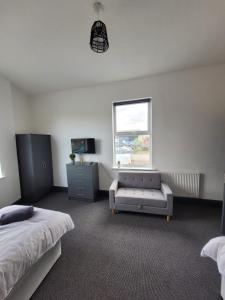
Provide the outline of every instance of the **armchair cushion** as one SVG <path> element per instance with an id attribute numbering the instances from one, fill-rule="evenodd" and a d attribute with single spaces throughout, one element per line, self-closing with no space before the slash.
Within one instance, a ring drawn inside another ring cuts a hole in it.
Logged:
<path id="1" fill-rule="evenodd" d="M 115 198 L 116 205 L 117 204 L 140 205 L 144 206 L 157 207 L 164 208 L 167 206 L 167 202 L 162 192 L 158 190 L 151 189 L 127 188 L 119 188 L 116 193 Z"/>
<path id="2" fill-rule="evenodd" d="M 151 172 L 147 173 L 141 172 L 136 173 L 128 172 L 120 172 L 119 175 L 119 187 L 124 188 L 138 188 L 153 189 L 160 190 L 161 188 L 161 174 L 158 172 Z"/>

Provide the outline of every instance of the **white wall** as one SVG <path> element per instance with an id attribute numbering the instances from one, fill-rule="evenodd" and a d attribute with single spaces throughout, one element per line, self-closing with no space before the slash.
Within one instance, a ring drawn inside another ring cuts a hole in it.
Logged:
<path id="1" fill-rule="evenodd" d="M 52 135 L 53 146 L 54 183 L 59 186 L 67 186 L 65 163 L 69 162 L 68 156 L 71 151 L 70 139 L 78 137 L 96 137 L 98 153 L 86 159 L 99 161 L 101 165 L 100 172 L 100 183 L 101 189 L 108 189 L 111 180 L 112 154 L 112 124 L 111 107 L 112 101 L 145 97 L 152 97 L 153 119 L 153 166 L 163 171 L 199 171 L 204 174 L 203 197 L 210 199 L 222 199 L 223 183 L 223 176 L 225 168 L 225 65 L 221 65 L 171 73 L 159 76 L 104 85 L 77 89 L 39 95 L 33 97 L 31 105 L 33 116 L 34 132 L 39 133 L 48 133 Z"/>
<path id="2" fill-rule="evenodd" d="M 15 133 L 30 133 L 31 127 L 31 123 L 32 119 L 31 118 L 30 103 L 30 99 L 28 95 L 13 85 L 11 83 L 11 89 L 12 101 L 13 105 L 14 119 Z"/>
<path id="3" fill-rule="evenodd" d="M 10 82 L 0 77 L 0 161 L 2 172 L 5 178 L 0 179 L 0 207 L 11 204 L 20 198 L 20 192 L 19 179 L 17 159 L 15 137 L 15 133 L 18 129 L 23 130 L 29 124 L 23 124 L 24 120 L 28 120 L 28 111 L 29 103 L 26 95 L 10 84 Z"/>

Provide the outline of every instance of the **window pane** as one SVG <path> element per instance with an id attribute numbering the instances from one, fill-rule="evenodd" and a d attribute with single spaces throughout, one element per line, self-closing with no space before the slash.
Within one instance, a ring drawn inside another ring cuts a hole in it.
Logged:
<path id="1" fill-rule="evenodd" d="M 148 103 L 135 103 L 137 104 L 119 105 L 115 107 L 116 121 L 116 130 L 117 132 L 138 131 L 147 131 L 148 129 Z"/>
<path id="2" fill-rule="evenodd" d="M 115 161 L 118 166 L 118 162 L 120 162 L 120 166 L 125 166 L 144 167 L 150 165 L 150 136 L 148 135 L 132 135 L 126 134 L 128 135 L 116 135 L 115 138 Z"/>

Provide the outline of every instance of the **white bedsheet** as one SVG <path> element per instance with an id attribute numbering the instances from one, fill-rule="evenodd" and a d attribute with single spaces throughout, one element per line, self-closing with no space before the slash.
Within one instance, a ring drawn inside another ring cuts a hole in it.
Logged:
<path id="1" fill-rule="evenodd" d="M 225 275 L 225 236 L 221 236 L 212 239 L 204 246 L 201 252 L 201 256 L 205 257 L 209 257 L 215 261 L 216 261 L 218 268 L 219 271 L 221 275 Z"/>
<path id="2" fill-rule="evenodd" d="M 18 280 L 26 273 L 29 268 L 41 258 L 41 256 L 54 246 L 61 237 L 68 231 L 73 229 L 74 227 L 73 221 L 69 215 L 59 212 L 37 208 L 34 208 L 34 215 L 29 219 L 25 221 L 12 223 L 4 226 L 0 226 L 0 298 L 1 300 L 5 299 Z M 13 210 L 19 206 L 17 205 L 0 208 L 0 214 Z"/>

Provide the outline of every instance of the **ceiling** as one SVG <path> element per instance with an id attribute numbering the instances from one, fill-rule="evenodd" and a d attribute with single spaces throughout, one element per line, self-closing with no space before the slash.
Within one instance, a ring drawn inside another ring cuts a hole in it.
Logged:
<path id="1" fill-rule="evenodd" d="M 89 43 L 90 29 L 95 17 L 93 9 L 93 0 L 0 0 L 0 72 L 19 87 L 31 94 L 75 87 L 85 86 L 140 77 L 193 67 L 221 63 L 225 63 L 225 0 L 102 0 L 106 10 L 99 16 L 107 25 L 110 47 L 105 54 L 97 54 L 90 50 Z"/>

